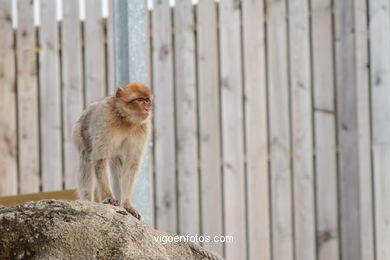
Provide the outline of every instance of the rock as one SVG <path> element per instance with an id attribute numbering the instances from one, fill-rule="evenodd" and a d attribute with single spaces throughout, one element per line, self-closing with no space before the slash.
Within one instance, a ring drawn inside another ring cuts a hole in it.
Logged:
<path id="1" fill-rule="evenodd" d="M 154 239 L 160 235 L 173 236 L 170 234 L 153 229 L 147 224 L 136 219 L 122 208 L 98 203 L 83 201 L 44 200 L 36 202 L 31 202 L 17 206 L 0 208 L 0 259 L 133 259 L 142 260 L 151 259 L 160 260 L 177 259 L 184 260 L 191 259 L 200 260 L 211 259 L 216 260 L 221 258 L 212 254 L 195 244 L 185 242 L 161 243 Z"/>

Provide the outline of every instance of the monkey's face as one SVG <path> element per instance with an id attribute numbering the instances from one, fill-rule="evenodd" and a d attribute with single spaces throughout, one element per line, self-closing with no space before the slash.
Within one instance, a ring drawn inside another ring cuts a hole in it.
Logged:
<path id="1" fill-rule="evenodd" d="M 151 113 L 151 106 L 152 102 L 151 97 L 137 97 L 129 102 L 129 106 L 130 106 L 132 111 L 137 111 L 137 113 L 136 113 L 140 119 L 144 120 L 148 118 L 150 118 L 149 117 Z"/>
<path id="2" fill-rule="evenodd" d="M 135 123 L 144 121 L 150 118 L 151 114 L 152 102 L 152 95 L 150 89 L 144 85 L 138 83 L 134 83 L 118 89 L 116 93 L 117 105 L 120 110 L 121 114 L 127 118 L 129 122 Z"/>

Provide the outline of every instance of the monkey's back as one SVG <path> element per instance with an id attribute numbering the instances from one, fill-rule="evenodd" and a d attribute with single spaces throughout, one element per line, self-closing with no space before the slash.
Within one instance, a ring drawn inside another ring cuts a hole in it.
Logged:
<path id="1" fill-rule="evenodd" d="M 104 120 L 105 114 L 108 113 L 109 99 L 111 97 L 107 97 L 101 101 L 94 102 L 88 105 L 74 125 L 73 127 L 72 134 L 73 141 L 79 150 L 81 152 L 87 150 L 91 151 L 91 146 L 90 131 L 89 126 L 91 125 L 91 121 L 100 121 Z M 99 122 L 95 122 L 93 125 L 99 124 Z"/>

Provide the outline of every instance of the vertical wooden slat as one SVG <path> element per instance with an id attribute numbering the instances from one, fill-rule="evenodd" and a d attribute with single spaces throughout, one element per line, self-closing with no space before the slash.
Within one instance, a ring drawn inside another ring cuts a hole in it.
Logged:
<path id="1" fill-rule="evenodd" d="M 248 200 L 247 204 L 248 234 L 248 259 L 255 260 L 269 260 L 271 256 L 270 247 L 271 242 L 270 225 L 270 220 L 268 166 L 267 117 L 266 88 L 266 81 L 264 29 L 264 10 L 263 1 L 252 1 L 246 0 L 242 2 L 242 8 L 244 56 L 245 108 L 246 151 L 247 161 L 247 196 Z"/>
<path id="2" fill-rule="evenodd" d="M 18 90 L 18 132 L 19 154 L 19 177 L 20 193 L 30 193 L 39 192 L 40 187 L 39 158 L 39 123 L 38 112 L 37 59 L 36 33 L 34 23 L 33 2 L 29 0 L 22 0 L 17 2 L 18 19 L 17 36 L 17 60 Z"/>
<path id="3" fill-rule="evenodd" d="M 360 218 L 362 254 L 362 260 L 368 260 L 375 259 L 374 254 L 374 236 L 372 182 L 372 177 L 371 138 L 370 103 L 368 64 L 368 39 L 367 16 L 368 7 L 366 0 L 356 0 L 354 6 L 355 40 L 355 57 L 357 96 L 358 128 L 359 156 L 359 164 L 360 176 L 359 180 L 360 190 Z"/>
<path id="4" fill-rule="evenodd" d="M 290 157 L 291 153 L 290 140 L 289 93 L 287 63 L 288 59 L 287 52 L 287 35 L 286 20 L 281 18 L 286 16 L 286 4 L 284 1 L 270 0 L 267 5 L 267 20 L 268 82 L 269 126 L 271 188 L 272 228 L 272 254 L 274 259 L 293 259 L 293 242 L 291 184 L 291 172 Z"/>
<path id="5" fill-rule="evenodd" d="M 149 144 L 148 149 L 149 160 L 148 161 L 149 165 L 148 165 L 150 181 L 150 190 L 151 210 L 151 221 L 150 223 L 154 228 L 155 224 L 155 197 L 155 179 L 154 156 L 154 142 L 153 138 L 154 136 L 152 133 L 152 137 Z M 147 21 L 147 30 L 148 36 L 146 40 L 148 49 L 148 61 L 149 81 L 150 87 L 153 93 L 154 93 L 152 82 L 153 82 L 153 72 L 152 67 L 153 69 L 152 54 L 152 11 L 148 8 Z M 154 120 L 152 118 L 152 124 L 154 124 Z"/>
<path id="6" fill-rule="evenodd" d="M 336 1 L 334 7 L 335 13 L 334 17 L 335 31 L 335 57 L 337 104 L 337 120 L 339 151 L 338 161 L 339 173 L 339 183 L 341 247 L 341 253 L 342 259 L 352 259 L 361 260 L 361 253 L 360 228 L 359 173 L 359 155 L 357 109 L 357 92 L 356 81 L 355 58 L 354 25 L 354 17 L 353 12 L 354 4 L 354 0 L 345 0 L 343 1 Z"/>
<path id="7" fill-rule="evenodd" d="M 288 2 L 289 34 L 289 56 L 291 97 L 292 146 L 293 158 L 292 163 L 294 190 L 294 233 L 295 259 L 306 260 L 316 260 L 315 224 L 314 183 L 313 162 L 312 92 L 311 75 L 309 31 L 309 5 L 308 0 L 291 0 Z"/>
<path id="8" fill-rule="evenodd" d="M 0 185 L 0 195 L 15 195 L 17 192 L 17 151 L 16 147 L 17 143 L 16 134 L 16 125 L 17 117 L 16 113 L 15 82 L 15 61 L 14 38 L 12 23 L 12 0 L 4 0 L 0 2 L 0 89 L 0 116 L 1 120 L 0 133 L 0 176 L 1 180 Z"/>
<path id="9" fill-rule="evenodd" d="M 85 0 L 86 15 L 84 25 L 85 70 L 85 99 L 87 104 L 102 99 L 106 94 L 106 84 L 105 61 L 103 21 L 102 12 L 102 5 L 101 0 Z"/>
<path id="10" fill-rule="evenodd" d="M 82 53 L 81 30 L 81 25 L 79 15 L 79 0 L 68 0 L 63 2 L 63 16 L 61 32 L 62 58 L 62 75 L 63 87 L 62 91 L 63 105 L 63 109 L 64 153 L 64 164 L 65 186 L 68 189 L 75 188 L 75 177 L 78 170 L 78 165 L 77 152 L 71 138 L 72 128 L 73 125 L 81 113 L 83 106 L 83 88 L 82 65 Z"/>
<path id="11" fill-rule="evenodd" d="M 376 244 L 375 247 L 377 260 L 383 260 L 390 259 L 390 193 L 390 177 L 389 173 L 390 165 L 390 136 L 389 132 L 390 126 L 390 47 L 390 8 L 389 1 L 379 0 L 374 1 L 369 1 L 370 41 L 371 98 L 372 132 L 373 166 L 375 209 L 375 240 Z"/>
<path id="12" fill-rule="evenodd" d="M 220 100 L 219 95 L 218 47 L 217 22 L 217 12 L 215 0 L 203 0 L 198 3 L 197 10 L 197 46 L 198 90 L 199 118 L 200 157 L 201 179 L 201 215 L 202 231 L 203 235 L 207 235 L 214 236 L 223 234 L 222 197 L 221 168 Z M 222 255 L 223 251 L 223 243 L 205 243 L 204 247 L 214 251 Z M 212 109 L 209 108 L 212 103 Z"/>
<path id="13" fill-rule="evenodd" d="M 56 17 L 56 1 L 48 0 L 40 0 L 40 28 L 39 37 L 40 51 L 39 55 L 40 103 L 40 124 L 41 156 L 41 164 L 42 186 L 43 191 L 59 190 L 62 189 L 62 154 L 61 131 L 61 121 L 59 65 L 59 54 L 58 25 Z"/>
<path id="14" fill-rule="evenodd" d="M 242 79 L 240 18 L 240 4 L 236 1 L 231 0 L 220 2 L 219 16 L 220 36 L 220 70 L 222 103 L 222 128 L 223 150 L 223 173 L 224 199 L 225 235 L 232 235 L 234 238 L 234 243 L 226 244 L 226 259 L 246 259 L 247 254 L 246 249 L 246 231 L 245 198 L 244 153 L 242 97 Z"/>
<path id="15" fill-rule="evenodd" d="M 174 9 L 175 71 L 176 124 L 177 138 L 177 171 L 178 194 L 179 234 L 199 234 L 200 230 L 199 215 L 198 159 L 197 126 L 197 111 L 195 59 L 194 18 L 193 8 L 191 0 L 177 1 Z"/>
<path id="16" fill-rule="evenodd" d="M 314 127 L 315 131 L 314 135 L 315 151 L 316 195 L 317 227 L 317 250 L 318 260 L 339 259 L 339 238 L 338 215 L 338 201 L 336 151 L 335 96 L 334 90 L 333 55 L 332 9 L 331 0 L 311 0 L 312 16 L 312 55 L 313 87 Z"/>
<path id="17" fill-rule="evenodd" d="M 177 232 L 176 186 L 175 141 L 174 103 L 172 43 L 171 12 L 168 0 L 162 1 L 154 1 L 153 16 L 153 86 L 155 99 L 154 104 L 154 134 L 155 138 L 154 143 L 155 148 L 154 152 L 156 175 L 155 174 L 156 198 L 155 204 L 156 208 L 156 227 L 165 231 L 173 233 Z"/>
<path id="18" fill-rule="evenodd" d="M 107 70 L 106 68 L 107 73 L 108 93 L 109 95 L 113 95 L 115 92 L 116 87 L 115 85 L 115 81 L 114 52 L 114 25 L 113 0 L 108 0 L 108 16 L 106 20 L 106 33 L 107 59 L 106 64 Z"/>

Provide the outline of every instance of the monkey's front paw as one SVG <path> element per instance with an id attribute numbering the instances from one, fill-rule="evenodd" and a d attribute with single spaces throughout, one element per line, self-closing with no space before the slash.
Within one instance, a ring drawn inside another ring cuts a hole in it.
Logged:
<path id="1" fill-rule="evenodd" d="M 103 204 L 109 204 L 115 206 L 119 206 L 120 202 L 119 204 L 119 201 L 111 197 L 106 198 L 104 201 L 103 199 Z"/>
<path id="2" fill-rule="evenodd" d="M 141 215 L 140 214 L 134 207 L 130 206 L 124 206 L 125 209 L 136 218 L 139 220 L 141 219 Z"/>

